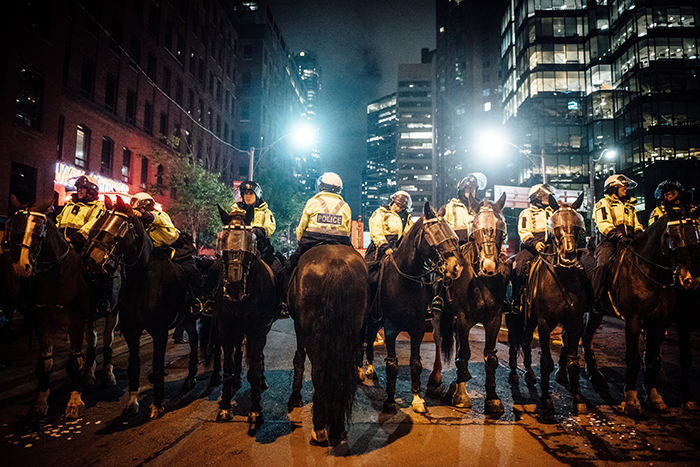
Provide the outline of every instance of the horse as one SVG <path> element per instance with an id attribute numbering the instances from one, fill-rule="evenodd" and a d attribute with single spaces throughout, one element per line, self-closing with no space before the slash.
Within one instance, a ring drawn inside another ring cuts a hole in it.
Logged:
<path id="1" fill-rule="evenodd" d="M 429 304 L 432 297 L 431 275 L 441 275 L 447 284 L 459 278 L 463 268 L 463 261 L 458 248 L 458 238 L 454 231 L 426 202 L 424 206 L 424 214 L 403 237 L 395 251 L 383 259 L 378 276 L 370 281 L 370 292 L 372 300 L 366 338 L 367 378 L 376 378 L 373 365 L 374 354 L 373 343 L 382 323 L 385 331 L 387 387 L 387 397 L 383 406 L 384 412 L 394 412 L 396 408 L 395 393 L 399 366 L 396 354 L 396 338 L 401 331 L 408 331 L 410 338 L 411 355 L 410 359 L 412 402 L 413 412 L 426 413 L 425 401 L 421 396 L 421 376 L 422 368 L 420 349 L 425 330 L 425 321 Z M 426 263 L 432 264 L 431 268 L 426 268 Z"/>
<path id="2" fill-rule="evenodd" d="M 323 244 L 314 247 L 303 254 L 290 280 L 288 295 L 289 312 L 294 321 L 297 345 L 293 362 L 294 368 L 293 388 L 288 405 L 289 410 L 302 406 L 301 393 L 305 361 L 307 353 L 312 366 L 311 375 L 314 390 L 312 411 L 313 427 L 311 443 L 315 445 L 325 445 L 336 440 L 343 440 L 347 434 L 345 430 L 346 420 L 350 417 L 358 378 L 356 362 L 361 349 L 362 338 L 360 331 L 366 318 L 368 290 L 368 271 L 363 257 L 352 248 L 344 245 Z"/>
<path id="3" fill-rule="evenodd" d="M 40 205 L 20 205 L 13 195 L 11 202 L 13 215 L 6 226 L 3 249 L 9 255 L 11 280 L 27 281 L 27 302 L 36 335 L 39 342 L 40 354 L 35 373 L 38 380 L 38 394 L 28 415 L 36 419 L 44 418 L 48 413 L 48 404 L 50 376 L 53 368 L 53 334 L 59 330 L 67 333 L 70 339 L 70 352 L 66 369 L 69 375 L 70 396 L 65 413 L 66 419 L 78 419 L 84 416 L 85 405 L 81 398 L 82 388 L 80 372 L 84 365 L 82 351 L 84 323 L 89 313 L 88 288 L 81 272 L 80 257 L 61 234 L 55 225 L 45 214 L 53 204 L 52 200 Z"/>
<path id="4" fill-rule="evenodd" d="M 550 392 L 550 376 L 554 369 L 554 364 L 550 347 L 550 334 L 558 324 L 562 324 L 564 331 L 562 335 L 563 343 L 560 368 L 565 368 L 573 398 L 573 410 L 577 413 L 587 413 L 585 401 L 581 395 L 579 377 L 580 370 L 578 350 L 578 344 L 584 331 L 584 314 L 591 309 L 593 301 L 592 289 L 585 271 L 578 261 L 577 241 L 581 233 L 585 230 L 583 217 L 577 212 L 583 201 L 582 193 L 574 203 L 558 205 L 555 199 L 550 196 L 550 206 L 554 206 L 555 210 L 549 220 L 549 230 L 555 245 L 554 262 L 550 263 L 542 252 L 532 263 L 529 274 L 523 302 L 523 312 L 525 319 L 525 328 L 524 332 L 525 352 L 529 353 L 534 330 L 538 330 L 541 348 L 540 369 L 540 385 L 541 393 L 538 411 L 543 414 L 550 414 L 554 412 L 554 407 Z M 511 374 L 515 374 L 517 363 L 511 362 Z"/>
<path id="5" fill-rule="evenodd" d="M 257 251 L 252 227 L 244 225 L 242 216 L 234 216 L 227 214 L 219 205 L 219 211 L 224 227 L 221 239 L 222 257 L 219 279 L 214 296 L 214 325 L 218 331 L 218 343 L 223 347 L 224 363 L 223 387 L 217 421 L 231 420 L 234 416 L 231 412 L 231 400 L 234 394 L 241 386 L 242 356 L 245 338 L 245 345 L 248 368 L 247 378 L 251 386 L 251 407 L 247 417 L 252 429 L 257 427 L 263 422 L 261 395 L 265 387 L 263 371 L 263 352 L 271 325 L 278 316 L 278 298 L 276 292 L 273 272 L 263 261 Z"/>
<path id="6" fill-rule="evenodd" d="M 673 317 L 672 313 L 676 304 L 677 294 L 674 284 L 685 289 L 694 289 L 699 281 L 697 274 L 699 263 L 696 255 L 688 255 L 683 246 L 698 243 L 697 228 L 686 228 L 688 219 L 681 213 L 669 209 L 669 212 L 658 220 L 629 244 L 622 247 L 617 255 L 611 259 L 610 269 L 604 279 L 605 291 L 604 304 L 613 314 L 625 320 L 626 350 L 625 354 L 626 372 L 625 394 L 621 406 L 623 411 L 630 416 L 642 415 L 642 408 L 637 395 L 637 380 L 641 366 L 641 359 L 639 351 L 639 337 L 643 329 L 646 337 L 644 386 L 647 392 L 647 400 L 653 411 L 664 412 L 669 409 L 657 391 L 658 377 L 661 366 L 660 346 Z M 584 340 L 595 331 L 592 327 L 584 332 Z"/>
<path id="7" fill-rule="evenodd" d="M 499 416 L 504 413 L 503 405 L 496 392 L 495 372 L 498 367 L 496 344 L 501 322 L 501 315 L 506 295 L 509 273 L 508 266 L 500 259 L 501 247 L 506 235 L 505 219 L 502 212 L 506 199 L 505 192 L 496 203 L 486 200 L 480 202 L 469 196 L 468 208 L 474 216 L 471 226 L 471 240 L 460 248 L 466 266 L 460 277 L 452 282 L 452 301 L 447 303 L 445 309 L 434 322 L 438 331 L 436 342 L 440 341 L 443 355 L 448 359 L 452 354 L 455 333 L 458 341 L 456 362 L 457 372 L 456 388 L 452 398 L 452 404 L 456 407 L 471 407 L 471 401 L 466 390 L 466 384 L 471 378 L 468 366 L 470 357 L 469 334 L 472 327 L 479 322 L 483 324 L 486 337 L 484 351 L 486 382 L 485 412 L 490 415 Z M 431 375 L 431 380 L 435 380 L 437 376 Z"/>
<path id="8" fill-rule="evenodd" d="M 153 353 L 152 372 L 148 378 L 154 389 L 154 398 L 149 410 L 149 418 L 159 418 L 164 412 L 165 354 L 169 330 L 184 320 L 190 340 L 189 372 L 183 384 L 183 391 L 190 390 L 194 385 L 198 361 L 198 341 L 193 319 L 185 319 L 190 313 L 188 303 L 188 282 L 182 269 L 171 260 L 168 253 L 156 250 L 140 219 L 129 206 L 117 197 L 116 204 L 98 219 L 92 228 L 82 254 L 82 261 L 89 273 L 113 272 L 118 267 L 122 268 L 123 278 L 119 298 L 119 309 L 122 331 L 129 350 L 128 374 L 130 394 L 123 415 L 136 415 L 139 410 L 138 398 L 140 371 L 140 338 L 145 329 L 153 339 Z"/>

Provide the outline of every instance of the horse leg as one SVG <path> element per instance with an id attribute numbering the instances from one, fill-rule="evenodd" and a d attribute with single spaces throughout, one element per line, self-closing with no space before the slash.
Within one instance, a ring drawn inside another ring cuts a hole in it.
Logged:
<path id="1" fill-rule="evenodd" d="M 555 376 L 555 380 L 560 384 L 565 385 L 569 382 L 568 379 L 568 359 L 569 351 L 567 341 L 568 343 L 568 338 L 566 329 L 564 329 L 561 336 L 562 340 L 562 345 L 560 350 L 559 361 L 557 366 L 557 370 Z M 578 346 L 578 343 L 575 344 Z"/>
<path id="2" fill-rule="evenodd" d="M 149 382 L 153 385 L 153 391 L 154 397 L 153 402 L 150 408 L 149 418 L 152 419 L 158 418 L 164 414 L 165 410 L 163 403 L 165 392 L 164 388 L 165 382 L 165 354 L 167 345 L 168 333 L 167 328 L 163 328 L 152 334 L 153 342 L 153 355 L 152 372 L 148 377 Z M 195 337 L 190 336 L 190 340 Z"/>
<path id="3" fill-rule="evenodd" d="M 296 407 L 302 407 L 303 404 L 301 392 L 303 385 L 303 379 L 306 356 L 305 343 L 305 337 L 301 327 L 295 320 L 295 329 L 297 341 L 297 347 L 293 361 L 294 374 L 293 379 L 292 393 L 290 396 L 288 403 L 288 411 L 292 411 Z"/>
<path id="4" fill-rule="evenodd" d="M 452 405 L 456 407 L 467 408 L 471 408 L 471 401 L 466 390 L 466 384 L 472 377 L 469 371 L 468 366 L 471 354 L 469 342 L 469 332 L 474 323 L 466 323 L 461 313 L 457 320 L 458 348 L 455 363 L 457 371 L 457 378 L 455 392 L 452 398 Z M 488 348 L 487 344 L 484 349 Z"/>
<path id="5" fill-rule="evenodd" d="M 567 348 L 566 361 L 566 369 L 571 392 L 573 397 L 573 411 L 580 414 L 587 412 L 587 408 L 584 400 L 581 394 L 579 377 L 580 373 L 580 369 L 578 349 L 578 343 L 580 339 L 580 335 L 582 330 L 582 321 L 578 332 L 568 331 L 565 334 L 565 340 L 562 349 Z M 562 362 L 560 362 L 560 372 L 561 370 Z"/>
<path id="6" fill-rule="evenodd" d="M 375 368 L 373 364 L 374 360 L 374 342 L 378 333 L 380 325 L 372 323 L 368 324 L 366 337 L 365 342 L 367 366 L 367 370 L 365 371 L 364 375 L 365 379 L 376 380 L 377 376 Z M 369 316 L 368 319 L 372 319 Z"/>
<path id="7" fill-rule="evenodd" d="M 70 353 L 66 368 L 70 378 L 70 387 L 71 395 L 65 411 L 65 418 L 69 420 L 83 418 L 85 410 L 85 405 L 81 397 L 82 389 L 81 372 L 84 366 L 84 361 L 81 353 L 82 349 L 84 330 L 82 319 L 78 318 L 70 327 L 68 331 L 70 339 Z"/>
<path id="8" fill-rule="evenodd" d="M 87 344 L 85 363 L 82 374 L 82 382 L 83 386 L 92 386 L 95 382 L 96 361 L 97 333 L 96 322 L 92 321 L 85 324 L 85 340 Z"/>
<path id="9" fill-rule="evenodd" d="M 188 392 L 193 389 L 196 383 L 195 377 L 196 377 L 198 366 L 199 335 L 197 331 L 196 320 L 193 316 L 187 316 L 184 321 L 184 326 L 189 338 L 188 341 L 190 349 L 188 368 L 188 375 L 185 380 L 181 389 L 182 392 Z"/>
<path id="10" fill-rule="evenodd" d="M 242 341 L 237 335 L 229 336 L 225 338 L 221 344 L 223 349 L 223 384 L 221 398 L 219 405 L 219 411 L 217 415 L 217 421 L 224 421 L 231 420 L 233 417 L 231 410 L 233 396 L 240 386 L 240 373 L 235 372 L 235 361 L 234 353 L 239 352 Z M 226 331 L 218 333 L 221 335 Z"/>
<path id="11" fill-rule="evenodd" d="M 105 325 L 103 333 L 103 362 L 102 385 L 105 387 L 113 387 L 117 384 L 113 369 L 112 358 L 112 346 L 114 338 L 114 332 L 119 321 L 119 317 L 118 314 L 110 313 L 105 317 Z"/>
<path id="12" fill-rule="evenodd" d="M 28 416 L 35 419 L 45 418 L 48 413 L 48 399 L 50 392 L 49 383 L 54 361 L 53 358 L 53 347 L 51 334 L 41 329 L 37 329 L 37 335 L 40 346 L 40 354 L 34 371 L 38 381 L 38 392 L 37 397 L 33 403 Z"/>
<path id="13" fill-rule="evenodd" d="M 500 313 L 496 313 L 489 323 L 485 326 L 486 330 L 486 335 L 484 351 L 485 371 L 486 376 L 485 381 L 486 396 L 485 403 L 485 413 L 499 417 L 505 412 L 503 404 L 496 392 L 496 371 L 498 367 L 498 360 L 496 348 L 497 337 L 500 329 L 501 316 Z"/>
<path id="14" fill-rule="evenodd" d="M 524 332 L 523 340 L 521 342 L 523 353 L 523 362 L 525 369 L 525 379 L 527 383 L 537 383 L 537 378 L 533 369 L 532 368 L 532 347 L 531 347 L 534 331 L 534 326 L 528 324 Z"/>
<path id="15" fill-rule="evenodd" d="M 441 313 L 436 311 L 433 315 L 431 322 L 433 327 L 433 335 L 435 346 L 435 356 L 432 370 L 429 376 L 427 384 L 427 393 L 436 393 L 442 382 L 442 371 L 441 348 L 441 338 L 439 333 L 440 325 L 440 317 Z"/>
<path id="16" fill-rule="evenodd" d="M 508 330 L 509 360 L 509 366 L 510 370 L 509 377 L 509 383 L 517 385 L 519 382 L 519 376 L 517 372 L 518 366 L 518 352 L 523 338 L 524 328 L 524 323 L 522 315 L 517 315 L 509 312 L 506 316 L 506 326 Z"/>
<path id="17" fill-rule="evenodd" d="M 386 390 L 387 394 L 387 398 L 384 403 L 383 407 L 383 411 L 387 413 L 392 413 L 396 412 L 396 405 L 395 397 L 397 376 L 399 367 L 398 363 L 398 359 L 396 355 L 396 339 L 399 331 L 394 328 L 388 320 L 385 324 L 385 341 L 387 350 L 386 365 L 387 385 Z"/>
<path id="18" fill-rule="evenodd" d="M 124 416 L 129 416 L 136 415 L 139 411 L 138 394 L 139 390 L 140 368 L 140 344 L 141 330 L 136 331 L 124 329 L 124 337 L 129 350 L 129 355 L 127 373 L 129 380 L 129 389 L 130 393 L 128 401 L 123 413 Z"/>
<path id="19" fill-rule="evenodd" d="M 625 323 L 626 355 L 625 354 L 626 371 L 625 397 L 621 405 L 622 409 L 627 415 L 634 416 L 640 416 L 642 413 L 642 408 L 637 395 L 637 379 L 639 374 L 641 363 L 641 359 L 639 353 L 639 338 L 641 331 L 641 324 L 638 318 L 633 316 L 627 319 Z"/>
<path id="20" fill-rule="evenodd" d="M 540 386 L 541 392 L 538 412 L 544 414 L 550 414 L 554 413 L 554 408 L 550 393 L 550 384 L 549 380 L 554 368 L 554 363 L 551 355 L 550 342 L 550 335 L 551 331 L 547 323 L 542 320 L 538 326 L 538 330 L 541 348 L 540 369 L 541 374 L 540 381 Z"/>
<path id="21" fill-rule="evenodd" d="M 263 423 L 263 416 L 261 402 L 263 375 L 263 351 L 266 341 L 265 331 L 248 336 L 247 343 L 247 350 L 249 365 L 247 377 L 251 387 L 251 408 L 247 418 L 251 429 L 256 429 Z"/>
<path id="22" fill-rule="evenodd" d="M 660 351 L 662 343 L 664 339 L 666 326 L 660 325 L 658 326 L 650 326 L 646 333 L 645 371 L 645 377 L 644 382 L 648 397 L 648 401 L 655 411 L 660 412 L 667 412 L 668 408 L 657 390 L 658 379 L 657 378 L 662 366 L 662 363 Z"/>
<path id="23" fill-rule="evenodd" d="M 681 369 L 681 380 L 680 387 L 682 399 L 682 407 L 687 410 L 698 411 L 700 408 L 697 402 L 692 395 L 689 382 L 690 376 L 690 370 L 692 362 L 691 337 L 692 331 L 692 327 L 679 322 L 678 329 L 678 333 L 680 352 L 679 361 Z"/>
<path id="24" fill-rule="evenodd" d="M 421 396 L 421 384 L 422 364 L 420 354 L 420 348 L 424 333 L 422 320 L 419 325 L 421 327 L 410 334 L 411 342 L 411 355 L 410 360 L 411 382 L 411 389 L 413 396 L 412 407 L 414 412 L 419 413 L 424 413 L 427 411 L 424 400 Z"/>
<path id="25" fill-rule="evenodd" d="M 582 338 L 582 343 L 584 350 L 584 358 L 586 365 L 586 370 L 590 377 L 593 386 L 604 390 L 608 390 L 608 384 L 605 377 L 599 369 L 597 363 L 594 352 L 592 348 L 592 342 L 594 334 L 602 322 L 603 317 L 602 313 L 588 312 L 586 321 Z"/>

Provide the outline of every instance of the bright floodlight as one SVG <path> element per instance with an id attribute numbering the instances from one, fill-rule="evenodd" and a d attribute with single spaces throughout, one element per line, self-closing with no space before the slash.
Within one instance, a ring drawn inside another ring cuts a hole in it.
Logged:
<path id="1" fill-rule="evenodd" d="M 501 156 L 505 151 L 505 141 L 503 132 L 493 129 L 489 129 L 482 132 L 478 142 L 478 146 L 481 153 L 492 156 Z"/>
<path id="2" fill-rule="evenodd" d="M 295 145 L 301 148 L 307 148 L 311 146 L 317 139 L 317 129 L 313 125 L 308 122 L 304 122 L 296 125 L 295 126 L 290 133 Z"/>

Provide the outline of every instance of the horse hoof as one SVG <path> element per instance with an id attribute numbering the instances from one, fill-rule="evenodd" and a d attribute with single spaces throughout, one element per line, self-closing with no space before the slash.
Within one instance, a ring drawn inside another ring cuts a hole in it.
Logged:
<path id="1" fill-rule="evenodd" d="M 595 388 L 604 390 L 608 390 L 609 388 L 607 381 L 604 375 L 596 368 L 588 368 L 587 366 L 587 371 L 589 374 L 591 382 Z"/>
<path id="2" fill-rule="evenodd" d="M 468 394 L 465 393 L 460 395 L 455 392 L 452 399 L 452 406 L 459 408 L 471 408 L 472 404 Z"/>
<path id="3" fill-rule="evenodd" d="M 219 422 L 228 421 L 229 421 L 233 419 L 233 415 L 229 409 L 220 409 L 215 420 Z"/>
<path id="4" fill-rule="evenodd" d="M 106 388 L 116 386 L 117 384 L 116 378 L 114 374 L 112 365 L 107 365 L 109 366 L 104 368 L 102 379 L 102 386 Z"/>
<path id="5" fill-rule="evenodd" d="M 328 446 L 328 432 L 324 429 L 319 430 L 312 430 L 312 436 L 310 442 L 311 445 L 316 446 L 320 446 L 324 447 Z"/>
<path id="6" fill-rule="evenodd" d="M 191 391 L 195 386 L 195 378 L 193 377 L 187 377 L 184 381 L 181 390 L 181 392 L 185 393 Z"/>
<path id="7" fill-rule="evenodd" d="M 122 415 L 125 416 L 133 416 L 138 414 L 139 412 L 140 407 L 138 403 L 139 402 L 133 402 L 135 403 L 128 404 L 123 411 Z"/>
<path id="8" fill-rule="evenodd" d="M 649 392 L 648 400 L 651 406 L 654 411 L 663 413 L 668 411 L 668 407 L 665 403 L 662 398 L 659 394 L 656 388 L 652 388 Z"/>
<path id="9" fill-rule="evenodd" d="M 211 388 L 220 386 L 222 382 L 222 379 L 220 375 L 212 375 L 211 379 L 210 377 L 209 386 Z"/>
<path id="10" fill-rule="evenodd" d="M 359 367 L 358 366 L 356 375 L 357 379 L 358 382 L 361 383 L 365 380 L 365 373 L 362 367 Z"/>
<path id="11" fill-rule="evenodd" d="M 439 372 L 434 371 L 430 373 L 429 378 L 427 384 L 428 390 L 432 390 L 434 392 L 441 386 L 442 382 L 442 374 Z"/>
<path id="12" fill-rule="evenodd" d="M 81 378 L 81 382 L 84 388 L 85 387 L 89 387 L 95 384 L 96 379 L 94 375 L 95 374 L 93 374 L 89 372 L 84 372 Z"/>
<path id="13" fill-rule="evenodd" d="M 544 415 L 549 415 L 554 413 L 554 407 L 553 402 L 551 398 L 544 398 L 540 400 L 540 403 L 537 410 L 538 413 Z"/>
<path id="14" fill-rule="evenodd" d="M 519 383 L 519 376 L 517 372 L 515 371 L 511 371 L 509 374 L 508 382 L 512 385 L 518 385 Z"/>
<path id="15" fill-rule="evenodd" d="M 48 404 L 43 404 L 39 405 L 36 405 L 31 408 L 27 417 L 33 420 L 39 420 L 44 418 L 48 415 L 48 411 L 49 407 Z"/>
<path id="16" fill-rule="evenodd" d="M 557 371 L 555 377 L 555 381 L 560 384 L 563 385 L 569 384 L 567 371 L 565 367 L 560 367 Z"/>
<path id="17" fill-rule="evenodd" d="M 368 365 L 367 369 L 365 373 L 365 378 L 369 380 L 376 380 L 377 378 L 377 374 L 373 366 L 374 365 Z"/>
<path id="18" fill-rule="evenodd" d="M 485 401 L 485 414 L 500 416 L 505 412 L 504 405 L 500 399 L 490 399 Z"/>
<path id="19" fill-rule="evenodd" d="M 263 416 L 262 412 L 249 412 L 248 417 L 248 422 L 250 426 L 251 429 L 256 429 L 260 427 L 262 425 L 263 421 Z"/>
<path id="20" fill-rule="evenodd" d="M 629 390 L 625 392 L 625 398 L 621 404 L 621 408 L 624 413 L 629 416 L 641 416 L 643 412 L 641 405 L 637 397 L 636 390 Z"/>
<path id="21" fill-rule="evenodd" d="M 393 414 L 397 413 L 397 409 L 396 404 L 394 401 L 390 401 L 388 400 L 384 402 L 382 411 L 385 413 L 389 414 Z"/>
<path id="22" fill-rule="evenodd" d="M 414 399 L 412 402 L 412 408 L 415 413 L 426 413 L 427 411 L 425 404 L 425 401 L 417 395 L 414 395 Z"/>
<path id="23" fill-rule="evenodd" d="M 160 406 L 151 405 L 149 409 L 149 416 L 148 418 L 152 420 L 160 418 L 165 412 L 165 411 L 164 407 Z"/>
<path id="24" fill-rule="evenodd" d="M 700 411 L 700 407 L 697 402 L 693 399 L 687 399 L 682 401 L 682 408 L 686 410 L 693 411 L 695 412 Z"/>
<path id="25" fill-rule="evenodd" d="M 533 370 L 532 369 L 528 369 L 526 372 L 525 377 L 526 382 L 533 383 L 537 382 L 537 378 Z"/>
<path id="26" fill-rule="evenodd" d="M 585 403 L 583 402 L 575 402 L 573 408 L 574 413 L 580 414 L 584 414 L 588 413 L 587 407 Z"/>

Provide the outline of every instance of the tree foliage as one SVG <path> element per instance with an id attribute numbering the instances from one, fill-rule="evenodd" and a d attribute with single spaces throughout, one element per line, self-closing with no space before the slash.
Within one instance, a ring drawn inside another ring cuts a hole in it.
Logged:
<path id="1" fill-rule="evenodd" d="M 167 190 L 175 194 L 173 204 L 169 207 L 168 212 L 179 229 L 191 234 L 197 247 L 215 247 L 217 234 L 222 228 L 216 205 L 220 204 L 224 209 L 228 209 L 232 204 L 233 196 L 232 190 L 220 181 L 220 174 L 211 172 L 205 168 L 201 161 L 189 154 L 180 154 L 175 151 L 163 152 L 153 148 L 151 157 L 158 163 L 166 167 L 166 177 L 161 184 L 152 186 L 152 192 L 160 192 Z M 171 141 L 171 146 L 176 147 L 178 141 Z"/>

